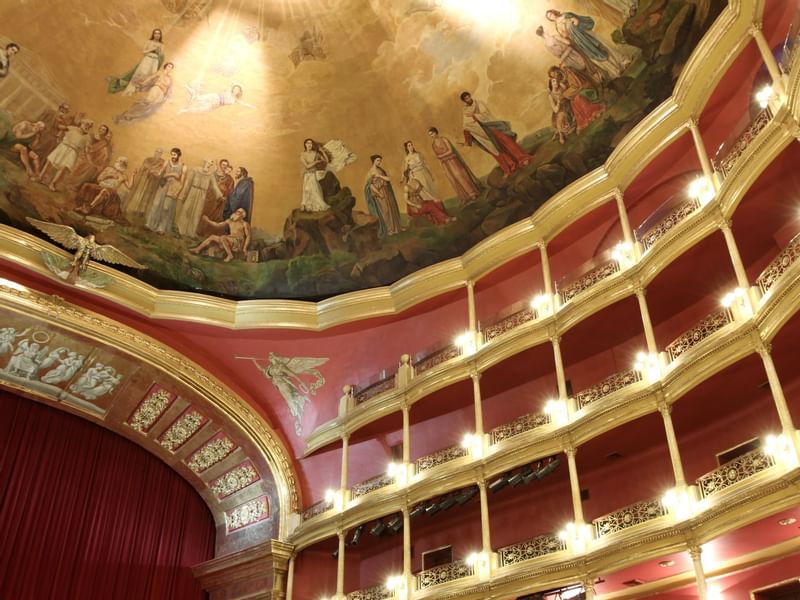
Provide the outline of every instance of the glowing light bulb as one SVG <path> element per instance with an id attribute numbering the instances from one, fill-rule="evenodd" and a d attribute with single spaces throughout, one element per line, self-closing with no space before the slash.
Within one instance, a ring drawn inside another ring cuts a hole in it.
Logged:
<path id="1" fill-rule="evenodd" d="M 692 198 L 697 199 L 702 206 L 707 205 L 715 197 L 716 193 L 712 184 L 705 176 L 701 176 L 691 182 L 688 189 L 688 195 Z"/>
<path id="2" fill-rule="evenodd" d="M 767 85 L 762 88 L 756 93 L 755 98 L 761 108 L 767 108 L 769 101 L 773 94 L 773 89 L 771 85 Z"/>

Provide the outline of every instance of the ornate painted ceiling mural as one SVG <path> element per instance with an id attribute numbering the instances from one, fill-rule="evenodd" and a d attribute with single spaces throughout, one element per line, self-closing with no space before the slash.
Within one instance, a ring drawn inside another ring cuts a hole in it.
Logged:
<path id="1" fill-rule="evenodd" d="M 604 161 L 632 127 L 669 95 L 683 64 L 722 6 L 723 0 L 397 0 L 187 0 L 89 1 L 19 0 L 0 6 L 0 127 L 0 215 L 2 222 L 37 234 L 26 218 L 70 226 L 79 234 L 115 248 L 146 268 L 129 272 L 156 287 L 199 291 L 239 298 L 315 298 L 389 284 L 421 268 L 458 255 L 500 229 L 530 215 L 551 196 Z M 58 274 L 70 267 L 48 262 Z M 82 278 L 102 287 L 103 279 Z"/>

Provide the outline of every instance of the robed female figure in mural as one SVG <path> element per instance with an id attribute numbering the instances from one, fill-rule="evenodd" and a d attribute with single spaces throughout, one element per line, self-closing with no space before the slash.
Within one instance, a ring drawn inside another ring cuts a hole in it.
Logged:
<path id="1" fill-rule="evenodd" d="M 446 177 L 456 194 L 463 203 L 475 199 L 480 194 L 481 183 L 473 173 L 450 140 L 440 135 L 437 128 L 432 127 L 428 129 L 428 134 L 432 139 L 432 148 L 434 153 L 439 160 Z"/>
<path id="2" fill-rule="evenodd" d="M 416 150 L 413 142 L 409 140 L 403 144 L 405 153 L 404 164 L 404 171 L 410 171 L 412 176 L 420 183 L 429 194 L 434 195 L 436 193 L 433 181 L 433 176 L 423 156 Z"/>
<path id="3" fill-rule="evenodd" d="M 171 95 L 173 83 L 172 74 L 174 63 L 167 62 L 156 73 L 136 84 L 137 91 L 147 92 L 145 98 L 134 103 L 127 110 L 113 118 L 114 122 L 118 124 L 132 123 L 143 119 L 153 114 L 168 100 Z"/>
<path id="4" fill-rule="evenodd" d="M 399 233 L 402 229 L 400 215 L 397 203 L 390 179 L 386 172 L 381 166 L 383 156 L 377 155 L 370 156 L 372 166 L 368 173 L 365 188 L 365 195 L 370 213 L 377 217 L 379 221 L 379 236 L 383 237 Z"/>
<path id="5" fill-rule="evenodd" d="M 330 209 L 329 205 L 324 200 L 323 191 L 320 184 L 320 173 L 324 176 L 329 160 L 325 151 L 320 144 L 309 138 L 304 141 L 304 150 L 300 155 L 300 160 L 303 170 L 301 210 L 307 212 L 320 212 Z"/>
<path id="6" fill-rule="evenodd" d="M 593 31 L 595 24 L 594 19 L 588 16 L 581 16 L 571 12 L 562 12 L 552 9 L 546 12 L 546 18 L 554 24 L 557 33 L 566 40 L 587 59 L 596 64 L 602 63 L 605 68 L 615 77 L 620 76 L 625 68 L 617 57 L 614 51 L 608 47 L 594 35 Z"/>
<path id="7" fill-rule="evenodd" d="M 135 86 L 155 74 L 161 67 L 164 61 L 164 53 L 162 31 L 157 28 L 152 31 L 150 38 L 145 44 L 142 50 L 143 55 L 139 63 L 124 74 L 118 77 L 112 76 L 107 77 L 107 92 L 114 94 L 124 91 L 124 95 L 133 95 L 137 90 Z"/>
<path id="8" fill-rule="evenodd" d="M 415 176 L 411 170 L 406 169 L 403 179 L 407 214 L 411 217 L 422 217 L 430 223 L 434 225 L 442 225 L 455 219 L 448 215 L 441 200 L 431 195 L 419 180 Z"/>

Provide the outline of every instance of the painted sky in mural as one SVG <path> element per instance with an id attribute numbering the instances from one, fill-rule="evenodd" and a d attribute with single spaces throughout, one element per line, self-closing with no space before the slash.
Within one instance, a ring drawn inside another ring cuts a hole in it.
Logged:
<path id="1" fill-rule="evenodd" d="M 82 235 L 95 234 L 100 243 L 112 244 L 149 268 L 133 273 L 160 287 L 206 291 L 236 297 L 318 297 L 390 283 L 420 268 L 461 253 L 490 234 L 534 212 L 549 196 L 601 163 L 635 123 L 671 93 L 679 68 L 723 4 L 720 0 L 588 0 L 468 0 L 139 0 L 134 10 L 128 2 L 29 0 L 0 6 L 0 23 L 14 23 L 0 34 L 0 208 L 4 222 L 29 230 L 25 217 L 69 225 Z"/>

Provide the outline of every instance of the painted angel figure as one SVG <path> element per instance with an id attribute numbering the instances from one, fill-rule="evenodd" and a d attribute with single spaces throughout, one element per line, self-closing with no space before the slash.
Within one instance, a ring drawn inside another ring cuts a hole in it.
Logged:
<path id="1" fill-rule="evenodd" d="M 93 234 L 83 237 L 79 235 L 72 227 L 64 225 L 42 221 L 28 217 L 28 222 L 54 240 L 70 250 L 76 250 L 68 273 L 65 278 L 67 283 L 74 284 L 86 269 L 91 259 L 99 260 L 110 263 L 136 268 L 146 268 L 113 246 L 97 244 Z"/>
<path id="2" fill-rule="evenodd" d="M 223 106 L 228 106 L 238 104 L 254 110 L 256 107 L 243 101 L 243 86 L 237 83 L 233 83 L 228 89 L 218 93 L 214 92 L 207 93 L 203 91 L 202 83 L 198 82 L 193 82 L 192 84 L 183 86 L 187 89 L 188 102 L 186 106 L 178 111 L 178 114 L 201 114 L 210 112 Z"/>
<path id="3" fill-rule="evenodd" d="M 274 385 L 286 401 L 291 413 L 295 419 L 295 429 L 298 436 L 302 435 L 302 419 L 306 404 L 310 401 L 309 396 L 313 396 L 325 383 L 325 378 L 317 368 L 327 362 L 329 358 L 297 357 L 292 358 L 279 356 L 270 351 L 267 365 L 259 364 L 265 360 L 248 356 L 238 358 L 249 358 L 255 365 Z M 311 383 L 307 383 L 307 378 L 312 378 Z"/>

